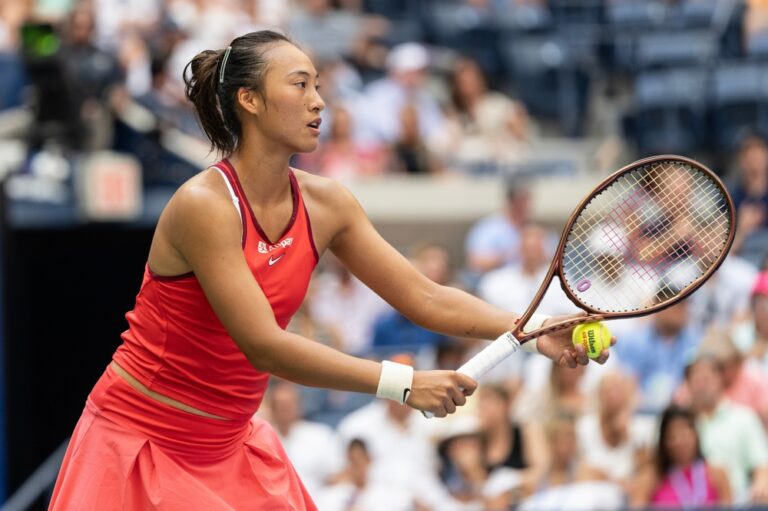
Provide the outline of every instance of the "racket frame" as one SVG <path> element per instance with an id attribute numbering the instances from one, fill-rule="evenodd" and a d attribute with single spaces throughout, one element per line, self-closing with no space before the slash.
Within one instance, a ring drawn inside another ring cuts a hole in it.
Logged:
<path id="1" fill-rule="evenodd" d="M 731 249 L 736 231 L 736 221 L 734 203 L 721 179 L 707 167 L 697 161 L 678 155 L 666 154 L 644 158 L 629 164 L 609 175 L 584 198 L 580 202 L 571 214 L 563 229 L 555 254 L 541 285 L 527 309 L 517 321 L 512 333 L 521 344 L 538 337 L 583 323 L 608 319 L 615 319 L 645 316 L 665 309 L 679 302 L 689 296 L 708 280 L 711 275 L 718 269 Z M 589 202 L 597 195 L 607 188 L 620 177 L 626 173 L 646 165 L 656 163 L 663 160 L 672 160 L 686 164 L 702 172 L 720 188 L 727 203 L 730 223 L 728 235 L 718 259 L 701 275 L 676 296 L 666 301 L 638 311 L 622 312 L 601 312 L 579 301 L 566 283 L 561 262 L 571 228 Z M 529 332 L 523 332 L 524 328 L 545 295 L 556 273 L 560 286 L 570 301 L 587 313 L 587 315 L 563 320 Z"/>

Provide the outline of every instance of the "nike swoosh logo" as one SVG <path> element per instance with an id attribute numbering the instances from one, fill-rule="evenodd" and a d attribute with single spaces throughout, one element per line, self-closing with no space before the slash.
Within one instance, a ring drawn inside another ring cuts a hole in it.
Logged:
<path id="1" fill-rule="evenodd" d="M 271 258 L 273 257 L 271 255 L 268 261 L 269 266 L 271 266 L 278 262 L 279 260 L 283 258 L 285 254 L 281 254 L 280 256 L 275 259 Z"/>

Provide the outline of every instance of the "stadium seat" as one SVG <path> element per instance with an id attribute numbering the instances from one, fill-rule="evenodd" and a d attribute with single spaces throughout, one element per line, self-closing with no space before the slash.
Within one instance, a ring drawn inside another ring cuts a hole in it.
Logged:
<path id="1" fill-rule="evenodd" d="M 557 26 L 590 25 L 597 26 L 603 22 L 605 15 L 605 0 L 550 0 L 549 5 L 552 15 Z"/>
<path id="2" fill-rule="evenodd" d="M 713 138 L 718 148 L 727 149 L 732 149 L 739 133 L 746 127 L 757 127 L 763 129 L 768 129 L 768 72 L 762 62 L 732 62 L 720 64 L 713 72 L 711 91 L 711 103 L 713 126 L 714 131 Z"/>
<path id="3" fill-rule="evenodd" d="M 502 54 L 513 91 L 534 115 L 556 119 L 560 122 L 562 132 L 569 136 L 577 136 L 581 134 L 587 110 L 592 68 L 595 63 L 595 47 L 586 40 L 575 41 L 560 33 L 560 35 L 529 35 L 507 38 L 502 44 Z"/>
<path id="4" fill-rule="evenodd" d="M 660 2 L 652 0 L 643 1 L 629 0 L 615 0 L 607 3 L 605 15 L 609 26 L 613 29 L 618 31 L 627 30 L 640 30 L 651 29 L 660 23 L 664 11 L 664 7 Z"/>
<path id="5" fill-rule="evenodd" d="M 634 109 L 630 118 L 631 133 L 629 134 L 641 154 L 656 154 L 665 152 L 690 153 L 703 146 L 706 140 L 706 117 L 707 73 L 700 69 L 684 69 L 644 72 L 636 78 L 634 86 Z"/>
<path id="6" fill-rule="evenodd" d="M 711 31 L 691 30 L 684 31 L 649 33 L 639 36 L 637 43 L 636 62 L 636 69 L 644 69 L 658 67 L 689 66 L 706 65 L 714 60 L 719 55 L 719 48 L 717 38 Z"/>
<path id="7" fill-rule="evenodd" d="M 418 14 L 419 1 L 415 0 L 362 0 L 363 8 L 365 12 L 382 16 L 394 20 L 398 20 L 411 19 Z"/>
<path id="8" fill-rule="evenodd" d="M 748 57 L 758 59 L 764 60 L 768 59 L 768 29 L 764 29 L 749 36 L 746 42 L 746 52 Z"/>

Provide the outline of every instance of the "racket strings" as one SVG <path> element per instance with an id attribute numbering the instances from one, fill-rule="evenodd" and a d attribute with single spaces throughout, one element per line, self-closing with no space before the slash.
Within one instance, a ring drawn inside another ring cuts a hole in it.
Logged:
<path id="1" fill-rule="evenodd" d="M 605 312 L 628 312 L 641 310 L 673 298 L 704 275 L 719 259 L 725 248 L 731 226 L 727 200 L 721 187 L 704 172 L 684 162 L 673 160 L 662 160 L 625 173 L 594 197 L 579 214 L 568 235 L 562 262 L 564 279 L 575 297 L 589 307 Z"/>

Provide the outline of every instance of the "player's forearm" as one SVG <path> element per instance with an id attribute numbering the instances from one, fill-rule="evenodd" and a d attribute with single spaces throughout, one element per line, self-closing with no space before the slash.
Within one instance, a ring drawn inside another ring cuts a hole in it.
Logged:
<path id="1" fill-rule="evenodd" d="M 240 345 L 246 356 L 255 368 L 303 385 L 375 394 L 377 389 L 381 367 L 379 363 L 354 357 L 298 335 L 280 330 L 269 338 Z"/>
<path id="2" fill-rule="evenodd" d="M 421 326 L 430 330 L 453 336 L 483 339 L 494 339 L 505 332 L 513 328 L 519 314 L 508 312 L 491 305 L 468 293 L 452 287 L 435 285 L 422 299 L 422 303 L 413 314 L 406 314 L 413 321 Z"/>

